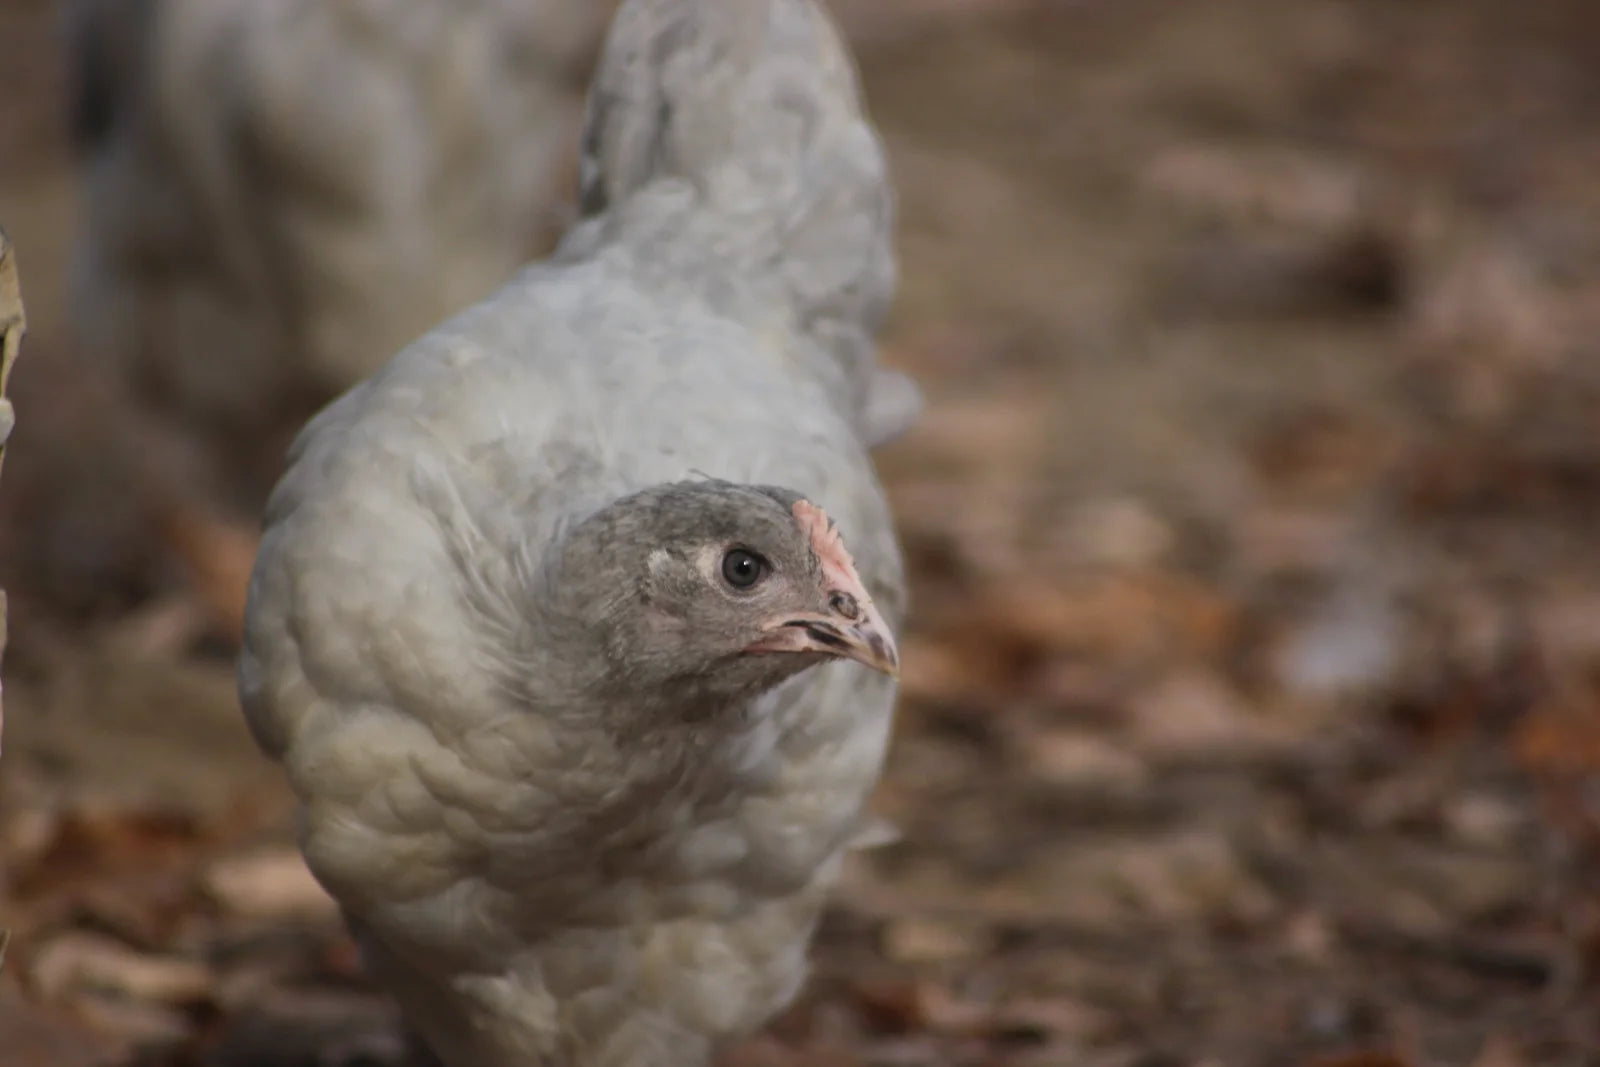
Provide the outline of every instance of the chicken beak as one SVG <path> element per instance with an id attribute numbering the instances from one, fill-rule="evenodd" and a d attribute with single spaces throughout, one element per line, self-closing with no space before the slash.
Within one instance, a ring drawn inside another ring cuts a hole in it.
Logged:
<path id="1" fill-rule="evenodd" d="M 871 599 L 838 532 L 823 510 L 807 500 L 798 500 L 791 508 L 796 521 L 809 539 L 822 576 L 822 588 L 828 591 L 828 611 L 776 618 L 764 628 L 761 637 L 746 649 L 751 652 L 810 652 L 854 660 L 897 679 L 899 675 L 898 651 L 891 631 Z"/>
<path id="2" fill-rule="evenodd" d="M 871 601 L 848 590 L 835 590 L 830 597 L 830 610 L 825 613 L 808 613 L 781 618 L 765 627 L 762 636 L 746 650 L 755 653 L 780 652 L 809 652 L 853 660 L 895 678 L 899 676 L 898 651 L 891 631 Z"/>
<path id="3" fill-rule="evenodd" d="M 899 675 L 898 649 L 891 630 L 870 599 L 859 599 L 849 592 L 839 591 L 832 598 L 833 611 L 829 624 L 813 622 L 806 627 L 813 641 L 819 644 L 843 643 L 838 653 L 897 679 Z M 842 608 L 849 613 L 841 624 L 838 620 Z"/>

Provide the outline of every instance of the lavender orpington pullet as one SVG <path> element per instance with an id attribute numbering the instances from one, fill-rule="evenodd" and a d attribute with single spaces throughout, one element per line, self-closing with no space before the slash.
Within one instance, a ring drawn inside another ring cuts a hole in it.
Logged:
<path id="1" fill-rule="evenodd" d="M 310 423 L 271 502 L 251 596 L 240 691 L 256 737 L 284 765 L 303 803 L 302 844 L 311 869 L 344 906 L 374 975 L 398 996 L 405 1016 L 449 1067 L 694 1067 L 726 1039 L 753 1031 L 791 999 L 803 979 L 808 939 L 844 853 L 873 835 L 862 806 L 880 771 L 895 690 L 893 633 L 905 611 L 900 555 L 867 448 L 901 429 L 917 406 L 911 384 L 874 366 L 873 337 L 892 291 L 891 206 L 881 149 L 858 104 L 853 71 L 832 27 L 812 0 L 628 0 L 615 22 L 591 96 L 583 172 L 584 216 L 553 257 L 418 341 Z"/>

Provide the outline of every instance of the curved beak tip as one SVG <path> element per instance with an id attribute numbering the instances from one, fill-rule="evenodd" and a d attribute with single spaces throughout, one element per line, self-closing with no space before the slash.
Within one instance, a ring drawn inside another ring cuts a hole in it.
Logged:
<path id="1" fill-rule="evenodd" d="M 860 660 L 867 665 L 879 670 L 893 678 L 898 679 L 900 674 L 900 667 L 897 648 L 887 634 L 874 631 L 867 633 L 865 642 L 870 658 Z"/>
<path id="2" fill-rule="evenodd" d="M 852 619 L 830 614 L 810 614 L 778 620 L 766 627 L 760 640 L 748 647 L 747 651 L 755 653 L 790 652 L 811 652 L 841 659 L 849 659 L 898 679 L 900 666 L 897 647 L 884 621 L 869 607 Z"/>

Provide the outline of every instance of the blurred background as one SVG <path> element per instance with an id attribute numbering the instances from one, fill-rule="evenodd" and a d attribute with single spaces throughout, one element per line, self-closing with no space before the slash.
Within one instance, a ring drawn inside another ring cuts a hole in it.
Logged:
<path id="1" fill-rule="evenodd" d="M 967 1065 L 1473 1067 L 1600 1064 L 1600 10 L 1589 0 L 837 0 L 899 188 L 902 283 L 882 358 L 917 377 L 929 400 L 919 425 L 879 454 L 915 579 L 901 720 L 878 806 L 906 838 L 855 862 L 818 939 L 814 981 L 768 1042 L 733 1055 L 747 1067 Z M 286 790 L 243 731 L 231 667 L 257 508 L 302 418 L 404 342 L 547 247 L 567 217 L 577 108 L 608 5 L 581 2 L 341 4 L 361 17 L 275 17 L 286 4 L 181 0 L 0 0 L 0 220 L 16 244 L 31 327 L 11 389 L 20 415 L 0 493 L 0 581 L 12 598 L 0 815 L 0 925 L 12 935 L 0 986 L 0 1062 L 6 1067 L 381 1067 L 398 1062 L 394 1022 L 292 847 Z M 376 58 L 358 43 L 360 18 L 393 19 L 400 42 Z M 239 86 L 272 84 L 280 113 L 245 113 Z"/>

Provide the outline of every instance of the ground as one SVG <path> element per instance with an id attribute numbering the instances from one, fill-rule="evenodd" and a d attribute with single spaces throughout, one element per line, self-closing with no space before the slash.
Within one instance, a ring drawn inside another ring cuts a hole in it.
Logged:
<path id="1" fill-rule="evenodd" d="M 902 282 L 883 357 L 921 380 L 930 404 L 918 428 L 880 453 L 915 579 L 902 711 L 878 806 L 904 838 L 853 863 L 817 941 L 813 982 L 767 1038 L 732 1052 L 738 1065 L 936 1065 L 1506 1067 L 1600 1063 L 1600 402 L 1600 10 L 1581 0 L 1209 0 L 968 1 L 912 19 L 902 3 L 860 22 L 860 62 L 900 189 Z M 0 3 L 0 219 L 17 243 L 33 326 L 14 384 L 20 423 L 0 493 L 0 577 L 13 598 L 4 773 L 0 785 L 0 922 L 12 935 L 0 989 L 0 1041 L 7 1067 L 351 1067 L 395 1062 L 395 1023 L 293 851 L 283 786 L 246 737 L 234 702 L 226 608 L 241 549 L 214 539 L 198 550 L 140 536 L 138 495 L 106 474 L 106 455 L 132 443 L 96 416 L 107 386 L 74 358 L 60 293 L 75 188 L 60 129 L 50 4 Z"/>

